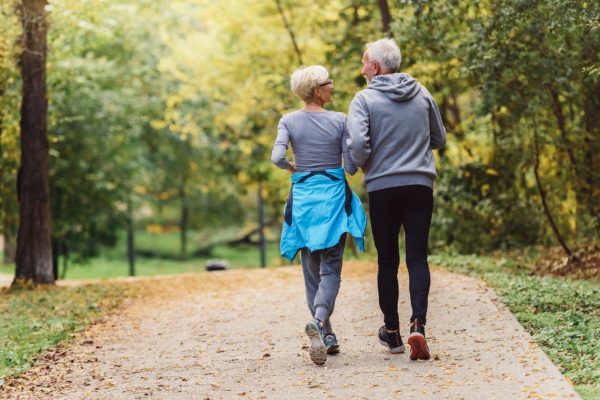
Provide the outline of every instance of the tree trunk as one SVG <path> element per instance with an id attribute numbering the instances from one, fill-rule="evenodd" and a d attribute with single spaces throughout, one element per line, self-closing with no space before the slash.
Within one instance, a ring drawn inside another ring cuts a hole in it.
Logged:
<path id="1" fill-rule="evenodd" d="M 548 206 L 546 198 L 546 192 L 542 185 L 541 179 L 539 173 L 539 149 L 537 129 L 536 123 L 534 120 L 534 143 L 533 147 L 534 157 L 534 173 L 537 186 L 542 202 L 543 208 L 546 216 L 557 239 L 565 252 L 570 259 L 574 256 L 572 251 L 567 245 L 565 241 L 560 233 Z"/>
<path id="2" fill-rule="evenodd" d="M 3 215 L 2 228 L 2 232 L 4 236 L 4 245 L 3 264 L 14 264 L 16 260 L 16 251 L 18 223 L 18 206 L 12 189 L 9 190 L 2 190 L 1 193 L 3 197 L 2 202 L 2 211 Z M 3 181 L 3 184 L 9 183 L 13 179 Z"/>
<path id="3" fill-rule="evenodd" d="M 353 17 L 351 26 L 354 27 L 355 27 L 358 25 L 359 21 L 359 13 L 358 11 L 360 6 L 358 0 L 353 0 L 352 6 L 353 10 Z"/>
<path id="4" fill-rule="evenodd" d="M 62 216 L 62 192 L 61 188 L 55 185 L 51 185 L 50 193 L 53 200 L 51 203 L 51 211 L 53 219 L 53 224 L 55 228 L 53 233 L 54 237 L 52 239 L 52 247 L 53 273 L 55 280 L 59 280 L 59 265 L 61 252 L 64 240 L 60 233 L 56 232 L 56 227 L 59 226 L 59 222 Z"/>
<path id="5" fill-rule="evenodd" d="M 260 255 L 261 267 L 264 268 L 266 267 L 266 250 L 264 230 L 265 223 L 264 222 L 264 212 L 262 192 L 262 178 L 259 178 L 258 187 L 258 221 L 259 231 L 260 251 Z"/>
<path id="6" fill-rule="evenodd" d="M 57 238 L 53 238 L 52 241 L 52 268 L 53 274 L 55 281 L 59 279 L 59 248 L 60 244 Z"/>
<path id="7" fill-rule="evenodd" d="M 571 165 L 571 168 L 574 174 L 574 179 L 578 179 L 578 163 L 573 151 L 573 146 L 570 140 L 567 132 L 566 123 L 564 115 L 562 106 L 560 102 L 559 95 L 558 91 L 548 84 L 548 88 L 552 102 L 554 116 L 555 116 L 561 137 L 562 140 Z"/>
<path id="8" fill-rule="evenodd" d="M 62 270 L 60 275 L 60 279 L 64 280 L 66 278 L 69 265 L 69 249 L 66 243 L 62 242 L 61 245 L 60 251 L 62 255 L 62 264 L 63 262 Z"/>
<path id="9" fill-rule="evenodd" d="M 180 254 L 183 260 L 187 257 L 187 235 L 189 215 L 189 209 L 187 201 L 187 195 L 185 187 L 185 184 L 182 184 L 180 188 L 180 205 L 181 209 L 180 222 Z"/>
<path id="10" fill-rule="evenodd" d="M 3 262 L 5 264 L 11 264 L 15 263 L 16 257 L 16 239 L 17 221 L 12 221 L 12 219 L 5 215 L 3 226 L 4 243 Z"/>
<path id="11" fill-rule="evenodd" d="M 51 225 L 48 166 L 49 160 L 47 128 L 46 47 L 46 0 L 22 0 L 20 11 L 23 29 L 23 50 L 19 60 L 23 84 L 23 95 L 21 109 L 21 162 L 18 179 L 17 190 L 20 205 L 19 210 L 20 220 L 17 241 L 16 270 L 14 284 L 23 281 L 32 281 L 36 283 L 55 283 L 52 268 Z"/>
<path id="12" fill-rule="evenodd" d="M 129 276 L 135 276 L 136 274 L 135 266 L 136 256 L 134 234 L 133 208 L 131 200 L 128 203 L 128 215 L 127 238 L 127 252 L 129 267 Z"/>
<path id="13" fill-rule="evenodd" d="M 390 25 L 391 17 L 388 2 L 387 0 L 378 0 L 378 5 L 380 10 L 382 26 L 382 32 L 385 34 L 389 34 L 391 37 Z"/>

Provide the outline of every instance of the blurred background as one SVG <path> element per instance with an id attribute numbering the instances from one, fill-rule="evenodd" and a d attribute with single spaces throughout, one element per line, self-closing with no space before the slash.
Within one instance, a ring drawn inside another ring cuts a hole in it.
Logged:
<path id="1" fill-rule="evenodd" d="M 47 6 L 47 63 L 49 164 L 53 260 L 58 278 L 95 278 L 202 271 L 209 259 L 225 259 L 232 268 L 287 265 L 277 252 L 283 205 L 289 189 L 289 174 L 269 163 L 279 117 L 302 106 L 289 90 L 289 75 L 301 65 L 323 64 L 335 82 L 333 110 L 345 112 L 354 93 L 366 86 L 360 72 L 362 52 L 366 43 L 388 35 L 397 40 L 403 53 L 402 71 L 410 73 L 434 94 L 449 134 L 446 148 L 437 154 L 436 201 L 430 243 L 432 253 L 486 254 L 501 251 L 520 251 L 558 246 L 560 254 L 573 255 L 577 249 L 597 241 L 600 223 L 600 125 L 599 6 L 597 2 L 557 0 L 522 1 L 518 0 L 461 1 L 443 0 L 226 0 L 144 0 L 116 1 L 53 0 Z M 16 192 L 20 153 L 20 111 L 22 91 L 18 62 L 22 47 L 22 30 L 15 1 L 2 0 L 0 7 L 0 225 L 2 257 L 1 273 L 14 274 L 19 211 Z M 365 190 L 359 175 L 348 179 L 367 207 Z M 373 258 L 375 252 L 369 232 L 366 256 L 357 255 L 351 243 L 346 256 Z"/>

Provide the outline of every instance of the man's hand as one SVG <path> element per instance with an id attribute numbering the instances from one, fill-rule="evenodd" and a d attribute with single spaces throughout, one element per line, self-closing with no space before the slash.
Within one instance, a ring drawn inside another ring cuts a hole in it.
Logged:
<path id="1" fill-rule="evenodd" d="M 296 166 L 295 162 L 289 162 L 289 164 L 288 168 L 287 168 L 289 172 L 294 173 L 296 168 Z"/>

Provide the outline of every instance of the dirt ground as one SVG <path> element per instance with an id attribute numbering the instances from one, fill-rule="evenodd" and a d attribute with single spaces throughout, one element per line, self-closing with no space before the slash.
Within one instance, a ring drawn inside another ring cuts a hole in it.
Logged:
<path id="1" fill-rule="evenodd" d="M 0 397 L 11 399 L 392 399 L 558 399 L 579 398 L 570 385 L 490 289 L 478 280 L 437 269 L 433 269 L 427 332 L 433 360 L 413 362 L 407 354 L 391 355 L 377 341 L 376 333 L 383 320 L 377 304 L 375 265 L 366 263 L 347 263 L 344 267 L 342 286 L 332 321 L 340 343 L 341 354 L 329 357 L 324 367 L 315 366 L 308 357 L 308 341 L 302 330 L 310 317 L 305 302 L 302 276 L 298 266 L 264 270 L 239 270 L 148 281 L 153 289 L 146 295 L 128 302 L 117 312 L 78 335 L 75 340 L 43 355 L 36 366 L 18 378 L 8 380 Z M 407 275 L 402 271 L 400 307 L 403 335 L 406 339 L 410 312 Z"/>

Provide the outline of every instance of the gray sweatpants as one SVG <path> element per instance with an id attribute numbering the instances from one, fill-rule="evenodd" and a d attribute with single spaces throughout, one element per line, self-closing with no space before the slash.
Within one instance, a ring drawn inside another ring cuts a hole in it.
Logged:
<path id="1" fill-rule="evenodd" d="M 306 296 L 309 309 L 313 317 L 322 321 L 325 333 L 331 333 L 332 329 L 330 317 L 333 312 L 337 295 L 340 287 L 343 256 L 346 234 L 341 237 L 340 242 L 335 246 L 327 249 L 311 252 L 305 248 L 301 249 L 301 260 L 306 290 Z"/>

